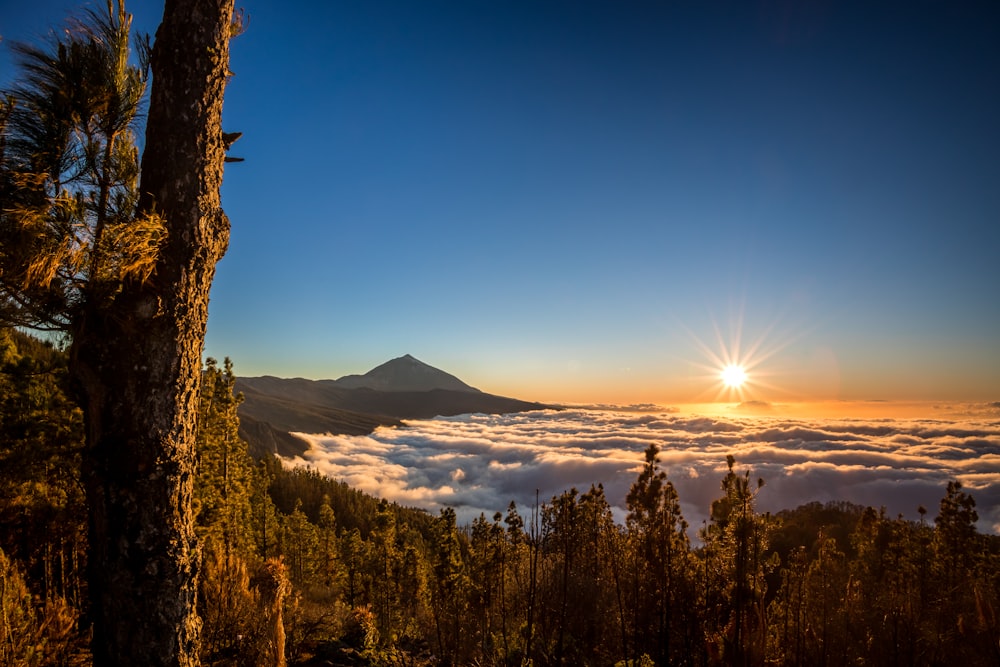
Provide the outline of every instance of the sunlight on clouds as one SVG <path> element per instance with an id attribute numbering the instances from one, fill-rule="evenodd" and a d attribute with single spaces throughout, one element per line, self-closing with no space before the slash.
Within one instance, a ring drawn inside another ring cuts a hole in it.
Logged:
<path id="1" fill-rule="evenodd" d="M 706 519 L 712 500 L 719 496 L 728 453 L 735 456 L 738 470 L 751 469 L 751 479 L 763 478 L 766 483 L 759 496 L 761 510 L 774 512 L 812 501 L 842 500 L 878 507 L 916 520 L 921 504 L 935 516 L 948 479 L 959 479 L 976 498 L 981 530 L 996 531 L 1000 523 L 1000 423 L 995 419 L 815 419 L 760 416 L 617 412 L 608 410 L 573 409 L 502 415 L 473 415 L 408 422 L 405 428 L 381 428 L 369 436 L 300 435 L 310 446 L 304 456 L 285 460 L 286 465 L 306 465 L 369 493 L 436 513 L 443 506 L 454 506 L 462 521 L 504 510 L 513 499 L 524 511 L 534 502 L 536 489 L 542 502 L 572 487 L 584 492 L 591 484 L 602 483 L 619 519 L 625 516 L 624 498 L 642 466 L 643 452 L 651 442 L 661 447 L 660 461 L 678 490 L 686 519 L 695 529 Z"/>

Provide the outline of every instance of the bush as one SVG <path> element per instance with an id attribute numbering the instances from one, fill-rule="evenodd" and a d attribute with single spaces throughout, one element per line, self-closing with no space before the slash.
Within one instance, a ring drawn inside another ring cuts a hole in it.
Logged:
<path id="1" fill-rule="evenodd" d="M 32 596 L 16 563 L 10 559 L 0 549 L 0 643 L 0 667 L 29 667 L 66 664 L 73 646 L 77 617 L 76 611 L 61 597 L 53 597 L 43 602 Z"/>

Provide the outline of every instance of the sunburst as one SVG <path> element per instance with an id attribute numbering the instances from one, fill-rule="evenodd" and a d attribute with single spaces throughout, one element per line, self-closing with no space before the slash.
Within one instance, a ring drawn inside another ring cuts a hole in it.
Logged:
<path id="1" fill-rule="evenodd" d="M 723 384 L 732 389 L 738 389 L 749 379 L 745 368 L 740 364 L 729 364 L 722 369 L 720 376 Z"/>
<path id="2" fill-rule="evenodd" d="M 744 311 L 740 310 L 732 320 L 728 337 L 724 334 L 713 318 L 712 331 L 714 338 L 714 346 L 688 332 L 706 361 L 694 364 L 705 371 L 703 377 L 707 386 L 693 402 L 700 402 L 706 399 L 715 402 L 736 400 L 740 401 L 759 400 L 784 392 L 767 381 L 768 373 L 765 362 L 789 344 L 791 340 L 780 342 L 774 340 L 773 333 L 774 325 L 768 326 L 747 346 L 743 340 Z"/>

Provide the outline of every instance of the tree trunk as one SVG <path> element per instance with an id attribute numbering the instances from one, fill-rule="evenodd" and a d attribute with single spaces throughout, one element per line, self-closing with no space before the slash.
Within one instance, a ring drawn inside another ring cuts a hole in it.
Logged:
<path id="1" fill-rule="evenodd" d="M 234 0 L 166 0 L 163 21 L 157 33 L 152 62 L 153 81 L 142 165 L 140 210 L 158 212 L 165 220 L 167 235 L 150 280 L 123 285 L 111 305 L 92 305 L 74 322 L 71 367 L 85 413 L 87 446 L 85 473 L 90 513 L 90 591 L 95 665 L 198 666 L 199 622 L 195 609 L 199 555 L 193 528 L 192 493 L 195 470 L 195 434 L 202 355 L 210 288 L 215 266 L 228 245 L 228 221 L 219 205 L 224 156 L 220 124 Z"/>

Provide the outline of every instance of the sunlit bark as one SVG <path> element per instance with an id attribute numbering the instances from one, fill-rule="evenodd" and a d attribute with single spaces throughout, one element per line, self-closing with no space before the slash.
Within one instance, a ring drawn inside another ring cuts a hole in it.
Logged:
<path id="1" fill-rule="evenodd" d="M 85 473 L 90 506 L 91 572 L 94 660 L 97 665 L 198 665 L 199 623 L 194 609 L 199 556 L 194 534 L 192 497 L 195 463 L 195 432 L 200 372 L 209 293 L 215 267 L 228 243 L 228 222 L 221 208 L 219 195 L 225 155 L 220 124 L 233 10 L 233 0 L 167 0 L 152 57 L 153 82 L 142 165 L 140 213 L 156 210 L 165 221 L 167 235 L 149 281 L 126 281 L 112 302 L 94 302 L 73 322 L 72 371 L 80 390 L 86 421 L 88 450 Z"/>

